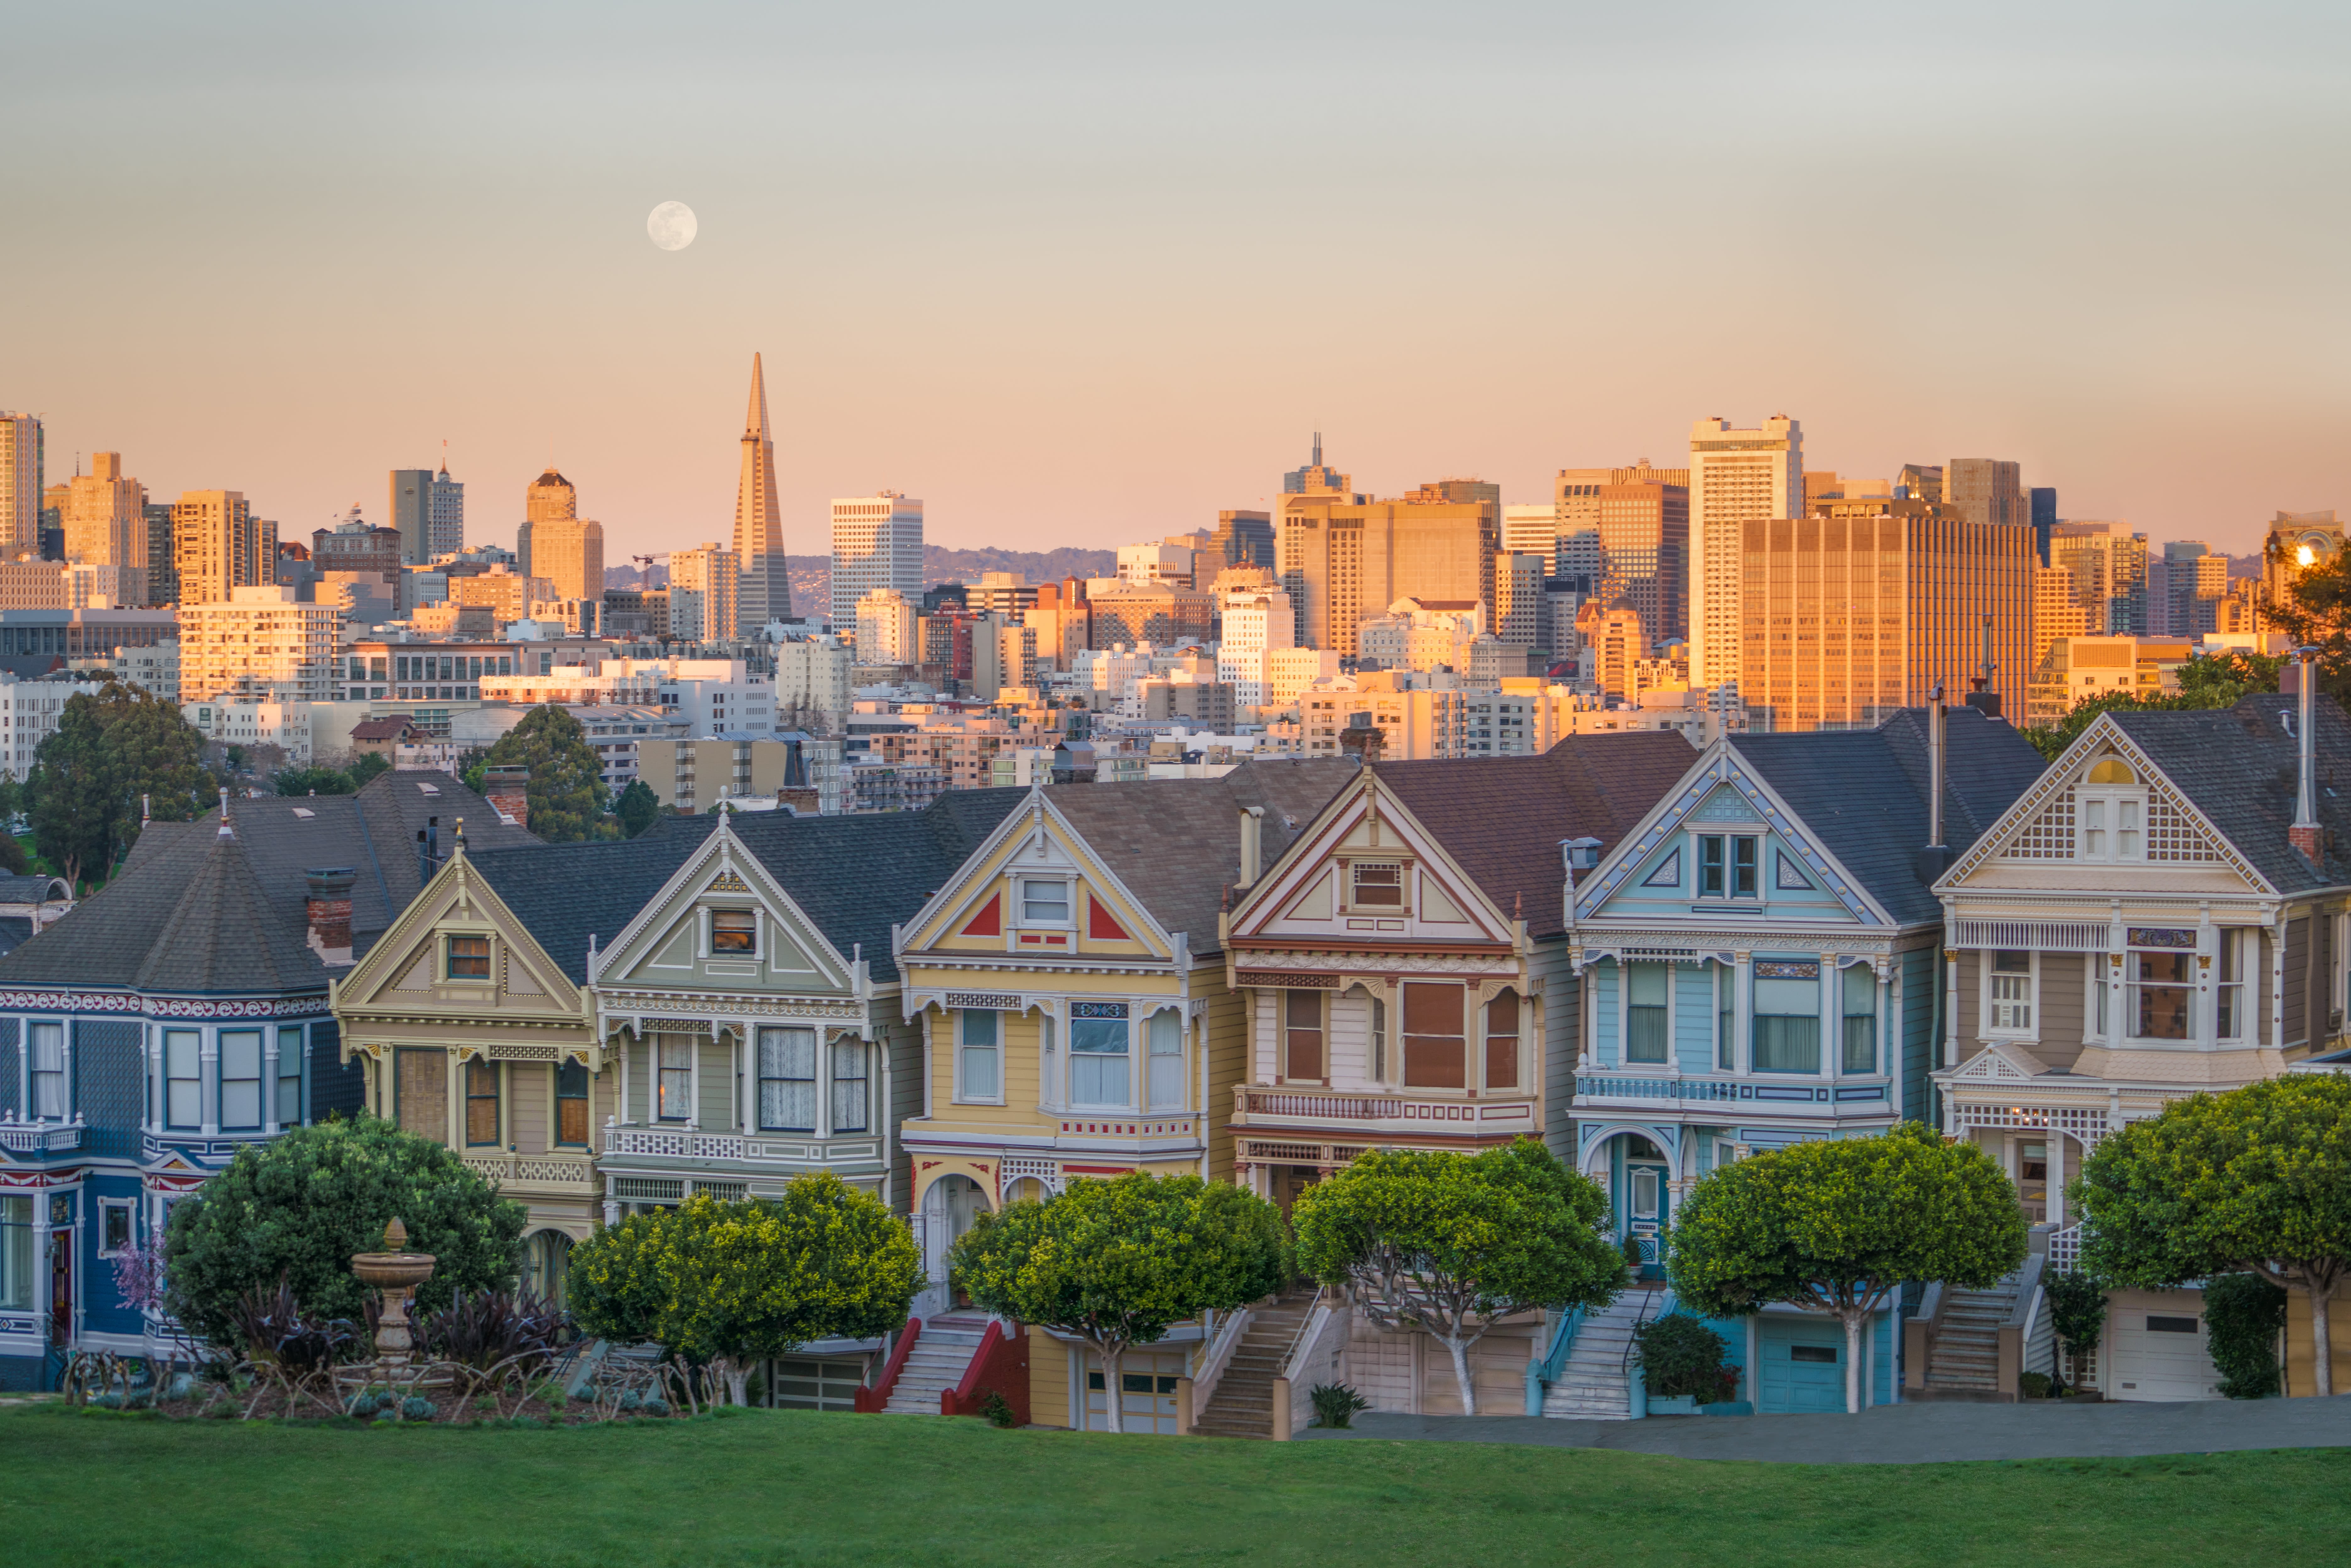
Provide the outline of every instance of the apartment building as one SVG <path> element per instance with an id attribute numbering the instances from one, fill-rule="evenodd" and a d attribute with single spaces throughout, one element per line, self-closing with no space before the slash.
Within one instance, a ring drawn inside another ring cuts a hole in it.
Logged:
<path id="1" fill-rule="evenodd" d="M 112 568 L 120 576 L 113 584 L 99 591 L 111 593 L 113 606 L 132 607 L 147 603 L 146 582 L 148 555 L 146 489 L 140 481 L 123 473 L 120 453 L 102 452 L 91 455 L 91 474 L 76 476 L 69 483 L 63 516 L 67 560 L 93 568 Z"/>
<path id="2" fill-rule="evenodd" d="M 235 586 L 223 601 L 184 602 L 180 608 L 182 704 L 230 696 L 310 702 L 329 700 L 333 689 L 340 617 L 335 607 L 298 601 L 294 589 L 273 586 Z"/>
<path id="3" fill-rule="evenodd" d="M 1295 618 L 1288 593 L 1272 585 L 1270 573 L 1259 573 L 1263 582 L 1226 588 L 1219 592 L 1220 627 L 1217 655 L 1217 678 L 1233 685 L 1236 700 L 1242 707 L 1261 706 L 1271 701 L 1271 665 L 1274 656 L 1294 647 Z"/>
<path id="4" fill-rule="evenodd" d="M 1296 643 L 1352 656 L 1359 652 L 1360 622 L 1405 596 L 1482 605 L 1490 624 L 1496 607 L 1495 559 L 1501 548 L 1499 503 L 1490 499 L 1447 499 L 1441 485 L 1427 486 L 1403 499 L 1378 501 L 1342 493 L 1285 495 L 1280 503 L 1277 571 L 1297 615 Z"/>
<path id="5" fill-rule="evenodd" d="M 182 605 L 227 601 L 237 588 L 275 586 L 277 529 L 275 522 L 255 517 L 243 493 L 231 490 L 184 491 L 173 506 L 174 575 Z"/>
<path id="6" fill-rule="evenodd" d="M 228 699 L 182 704 L 183 716 L 208 742 L 249 749 L 264 746 L 280 749 L 288 766 L 308 767 L 314 758 L 313 704 L 308 701 L 249 700 Z"/>
<path id="7" fill-rule="evenodd" d="M 1752 430 L 1735 428 L 1720 417 L 1698 421 L 1691 435 L 1688 494 L 1688 630 L 1694 683 L 1708 686 L 1740 681 L 1744 642 L 1740 618 L 1745 523 L 1799 516 L 1804 507 L 1800 422 L 1778 414 Z"/>
<path id="8" fill-rule="evenodd" d="M 0 764 L 11 779 L 20 782 L 28 777 L 40 744 L 56 731 L 67 701 L 77 694 L 95 694 L 103 688 L 99 683 L 60 681 L 53 679 L 26 680 L 0 672 Z"/>
<path id="9" fill-rule="evenodd" d="M 733 552 L 710 540 L 689 550 L 672 551 L 669 591 L 669 622 L 674 636 L 691 642 L 731 640 L 739 634 L 738 606 L 738 560 Z"/>

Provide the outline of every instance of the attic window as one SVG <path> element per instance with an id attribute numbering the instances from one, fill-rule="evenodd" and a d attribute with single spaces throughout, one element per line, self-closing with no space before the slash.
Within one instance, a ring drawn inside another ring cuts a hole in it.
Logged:
<path id="1" fill-rule="evenodd" d="M 711 952 L 751 954 L 756 952 L 756 914 L 748 910 L 712 910 L 711 915 Z"/>
<path id="2" fill-rule="evenodd" d="M 2088 772 L 2085 782 L 2095 785 L 2135 785 L 2137 781 L 2129 766 L 2119 758 L 2108 758 L 2095 764 Z"/>
<path id="3" fill-rule="evenodd" d="M 1403 904 L 1403 865 L 1395 862 L 1355 862 L 1351 868 L 1351 902 L 1354 906 L 1400 908 Z"/>

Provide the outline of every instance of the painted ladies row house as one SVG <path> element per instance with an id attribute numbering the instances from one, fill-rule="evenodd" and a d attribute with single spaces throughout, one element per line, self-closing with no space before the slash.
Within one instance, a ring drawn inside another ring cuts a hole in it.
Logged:
<path id="1" fill-rule="evenodd" d="M 1939 881 L 1949 957 L 1933 1082 L 1946 1132 L 1973 1140 L 2004 1165 L 2053 1267 L 2071 1267 L 2081 1236 L 2064 1195 L 2086 1155 L 2112 1132 L 2194 1092 L 2220 1092 L 2343 1056 L 2351 902 L 2351 726 L 2333 701 L 2273 694 L 2247 697 L 2227 711 L 2106 713 Z M 2199 1291 L 2113 1293 L 2103 1346 L 2083 1372 L 2110 1398 L 2169 1400 L 2214 1396 Z M 2307 1307 L 2294 1296 L 2289 1333 L 2291 1391 L 2312 1391 Z M 1914 1378 L 1959 1370 L 1929 1307 Z M 2337 1387 L 2351 1385 L 2351 1335 L 2337 1335 Z M 2022 1353 L 2045 1369 L 2046 1346 Z"/>
<path id="2" fill-rule="evenodd" d="M 113 1260 L 157 1237 L 170 1204 L 251 1144 L 361 1104 L 359 1075 L 343 1067 L 339 1029 L 329 1009 L 329 982 L 371 948 L 422 885 L 441 825 L 471 815 L 490 843 L 530 841 L 451 776 L 404 772 L 381 776 L 355 796 L 235 800 L 193 822 L 148 822 L 122 867 L 105 887 L 0 959 L 0 1387 L 32 1387 L 52 1380 L 62 1351 L 77 1345 L 134 1354 L 168 1353 L 169 1326 L 125 1302 L 116 1290 Z"/>

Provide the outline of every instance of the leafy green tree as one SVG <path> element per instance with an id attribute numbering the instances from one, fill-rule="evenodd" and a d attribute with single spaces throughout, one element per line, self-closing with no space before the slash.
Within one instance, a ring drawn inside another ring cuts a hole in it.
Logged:
<path id="1" fill-rule="evenodd" d="M 1283 1279 L 1286 1250 L 1279 1210 L 1242 1188 L 1190 1176 L 1161 1176 L 1134 1173 L 1108 1179 L 1079 1178 L 1048 1199 L 1017 1202 L 978 1218 L 954 1247 L 950 1263 L 973 1301 L 992 1312 L 1074 1333 L 1092 1344 L 1102 1361 L 1110 1427 L 1123 1431 L 1119 1395 L 1124 1350 L 1158 1342 L 1172 1325 L 1211 1311 L 1230 1311 L 1277 1291 Z"/>
<path id="2" fill-rule="evenodd" d="M 277 794 L 282 797 L 302 797 L 309 795 L 343 795 L 354 792 L 356 787 L 350 776 L 342 770 L 319 766 L 283 768 L 276 774 L 273 781 Z"/>
<path id="3" fill-rule="evenodd" d="M 365 752 L 357 757 L 346 771 L 355 789 L 362 789 L 375 778 L 392 769 L 392 763 L 384 755 L 375 752 Z"/>
<path id="4" fill-rule="evenodd" d="M 641 780 L 632 779 L 618 796 L 615 805 L 615 815 L 627 838 L 634 838 L 651 827 L 660 817 L 660 803 L 654 792 Z"/>
<path id="5" fill-rule="evenodd" d="M 39 747 L 26 791 L 37 848 L 78 886 L 84 870 L 101 873 L 128 852 L 138 837 L 142 797 L 155 820 L 189 821 L 209 807 L 217 781 L 202 768 L 203 738 L 176 708 L 135 685 L 115 682 L 95 694 L 78 694 L 67 699 L 57 729 Z"/>
<path id="6" fill-rule="evenodd" d="M 83 867 L 105 865 L 120 806 L 112 797 L 102 715 L 96 698 L 78 693 L 67 700 L 55 731 L 39 744 L 27 783 L 33 834 L 38 852 L 60 870 L 69 884 L 79 892 Z"/>
<path id="7" fill-rule="evenodd" d="M 2053 761 L 2102 714 L 2113 711 L 2164 711 L 2203 710 L 2231 707 L 2245 695 L 2277 691 L 2285 658 L 2229 649 L 2219 653 L 2193 655 L 2179 668 L 2177 692 L 2147 695 L 2127 692 L 2110 692 L 2080 700 L 2056 726 L 2025 730 L 2025 734 L 2044 757 Z"/>
<path id="8" fill-rule="evenodd" d="M 1772 1301 L 1828 1312 L 1844 1326 L 1847 1410 L 1860 1410 L 1861 1337 L 1865 1324 L 1907 1281 L 1939 1281 L 1966 1289 L 1985 1289 L 2022 1265 L 2027 1253 L 2027 1229 L 2012 1186 L 1996 1165 L 1971 1143 L 1947 1144 L 1921 1124 L 1907 1122 L 1878 1136 L 1804 1142 L 1720 1167 L 1698 1182 L 1681 1204 L 1669 1240 L 1668 1274 L 1679 1301 L 1708 1317 L 1744 1316 Z"/>
<path id="9" fill-rule="evenodd" d="M 1301 1267 L 1327 1284 L 1352 1283 L 1358 1306 L 1385 1327 L 1422 1329 L 1447 1347 L 1466 1414 L 1477 1413 L 1468 1351 L 1502 1317 L 1538 1309 L 1604 1305 L 1627 1282 L 1624 1256 L 1605 1234 L 1609 1203 L 1601 1186 L 1568 1169 L 1539 1143 L 1526 1138 L 1472 1155 L 1443 1151 L 1374 1151 L 1301 1195 L 1293 1208 Z"/>
<path id="10" fill-rule="evenodd" d="M 529 831 L 549 843 L 620 838 L 622 827 L 604 810 L 608 797 L 601 777 L 601 766 L 579 721 L 562 708 L 549 704 L 534 709 L 488 749 L 483 768 L 521 766 L 528 769 L 527 790 Z"/>
<path id="11" fill-rule="evenodd" d="M 235 1299 L 255 1287 L 275 1287 L 283 1275 L 307 1312 L 358 1319 L 368 1291 L 349 1270 L 352 1254 L 379 1249 L 385 1226 L 395 1217 L 404 1222 L 412 1248 L 435 1257 L 434 1277 L 417 1292 L 420 1311 L 445 1308 L 455 1292 L 512 1288 L 526 1209 L 503 1197 L 453 1150 L 371 1115 L 289 1131 L 270 1143 L 242 1147 L 227 1168 L 173 1207 L 164 1243 L 168 1303 L 184 1328 L 212 1343 L 229 1340 Z"/>
<path id="12" fill-rule="evenodd" d="M 2334 558 L 2302 570 L 2292 578 L 2285 596 L 2264 606 L 2264 617 L 2271 626 L 2287 633 L 2295 644 L 2315 646 L 2320 671 L 2319 689 L 2341 702 L 2351 705 L 2351 566 L 2350 552 L 2338 552 Z M 2295 548 L 2283 536 L 2269 547 L 2273 561 L 2282 550 Z"/>
<path id="13" fill-rule="evenodd" d="M 456 775 L 465 786 L 479 794 L 485 788 L 488 748 L 476 746 L 467 747 L 458 753 L 455 765 Z"/>
<path id="14" fill-rule="evenodd" d="M 2057 1382 L 2064 1383 L 2064 1369 L 2067 1360 L 2095 1347 L 2102 1334 L 2106 1313 L 2106 1287 L 2086 1272 L 2076 1271 L 2044 1273 L 2043 1283 L 2052 1325 Z"/>
<path id="15" fill-rule="evenodd" d="M 795 1178 L 779 1199 L 722 1203 L 698 1195 L 676 1209 L 632 1217 L 574 1249 L 571 1262 L 573 1313 L 587 1331 L 632 1343 L 653 1340 L 724 1375 L 734 1403 L 744 1405 L 749 1372 L 761 1360 L 789 1354 L 814 1338 L 872 1338 L 901 1326 L 921 1281 L 921 1262 L 910 1232 L 880 1201 L 826 1172 Z"/>
<path id="16" fill-rule="evenodd" d="M 2221 1377 L 2218 1388 L 2225 1398 L 2253 1399 L 2275 1396 L 2282 1392 L 2276 1344 L 2287 1323 L 2287 1292 L 2252 1273 L 2232 1273 L 2208 1280 L 2202 1294 L 2210 1354 Z"/>
<path id="17" fill-rule="evenodd" d="M 2316 1393 L 2333 1394 L 2328 1302 L 2351 1261 L 2351 1081 L 2331 1074 L 2293 1074 L 2216 1095 L 2199 1094 L 2174 1102 L 2155 1118 L 2134 1123 L 2106 1139 L 2085 1160 L 2077 1186 L 2084 1218 L 2084 1266 L 2104 1280 L 2138 1288 L 2163 1288 L 2225 1273 L 2250 1272 L 2283 1290 L 2303 1291 L 2311 1306 Z"/>
<path id="18" fill-rule="evenodd" d="M 21 841 L 12 835 L 0 831 L 0 873 L 16 875 L 28 874 L 32 870 L 32 862 Z"/>

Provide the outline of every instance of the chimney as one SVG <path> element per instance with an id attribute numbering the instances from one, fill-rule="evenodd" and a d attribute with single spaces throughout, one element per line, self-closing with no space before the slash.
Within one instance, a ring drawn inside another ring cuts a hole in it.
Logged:
<path id="1" fill-rule="evenodd" d="M 2295 649 L 2294 685 L 2298 706 L 2294 730 L 2298 751 L 2296 816 L 2289 831 L 2290 843 L 2315 866 L 2321 861 L 2322 835 L 2315 811 L 2315 767 L 2314 706 L 2315 646 L 2304 646 Z"/>
<path id="2" fill-rule="evenodd" d="M 500 815 L 518 826 L 527 826 L 528 812 L 527 795 L 528 768 L 516 766 L 504 766 L 486 768 L 485 776 L 484 793 Z"/>
<path id="3" fill-rule="evenodd" d="M 306 911 L 310 944 L 323 952 L 349 954 L 351 945 L 351 894 L 356 874 L 351 868 L 315 868 L 305 871 L 308 887 Z"/>
<path id="4" fill-rule="evenodd" d="M 1339 732 L 1339 742 L 1343 754 L 1353 754 L 1360 764 L 1371 764 L 1381 760 L 1384 744 L 1384 732 L 1373 723 L 1373 714 L 1363 712 L 1348 715 L 1346 727 Z"/>
<path id="5" fill-rule="evenodd" d="M 1980 674 L 1970 681 L 1972 689 L 1964 699 L 1966 706 L 1978 709 L 1988 718 L 2001 718 L 2001 703 L 1999 695 L 1990 690 L 1991 681 L 1996 670 L 1992 656 L 1994 618 L 1987 615 L 1983 621 L 1982 641 L 1983 653 Z"/>
<path id="6" fill-rule="evenodd" d="M 1263 808 L 1243 806 L 1239 810 L 1239 832 L 1240 860 L 1238 875 L 1235 885 L 1244 889 L 1253 885 L 1260 875 L 1262 865 L 1261 838 Z"/>
<path id="7" fill-rule="evenodd" d="M 1928 711 L 1930 773 L 1929 783 L 1929 842 L 1917 852 L 1917 869 L 1921 881 L 1930 884 L 1952 865 L 1955 857 L 1945 841 L 1943 812 L 1947 741 L 1944 684 L 1938 680 L 1932 689 Z"/>

